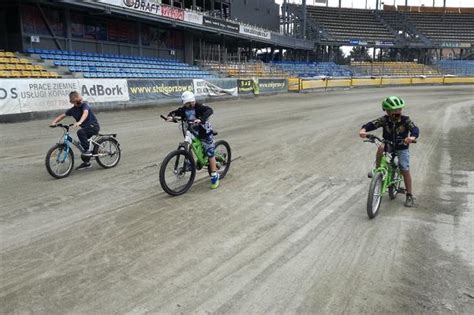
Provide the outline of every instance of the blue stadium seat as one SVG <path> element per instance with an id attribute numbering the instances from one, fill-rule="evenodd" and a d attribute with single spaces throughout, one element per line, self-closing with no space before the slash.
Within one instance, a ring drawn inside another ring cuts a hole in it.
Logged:
<path id="1" fill-rule="evenodd" d="M 26 50 L 28 53 L 39 53 L 42 60 L 53 60 L 54 65 L 69 67 L 70 72 L 82 72 L 89 77 L 148 77 L 177 78 L 181 77 L 186 78 L 212 76 L 208 72 L 202 71 L 199 67 L 190 65 L 170 59 L 151 57 L 144 57 L 126 56 L 114 54 L 101 54 L 88 52 L 50 50 L 31 48 Z"/>
<path id="2" fill-rule="evenodd" d="M 446 74 L 450 74 L 464 76 L 474 76 L 474 60 L 440 60 L 434 62 L 434 66 L 438 68 L 441 71 Z"/>
<path id="3" fill-rule="evenodd" d="M 301 77 L 331 76 L 335 77 L 344 76 L 351 76 L 352 72 L 332 62 L 309 63 L 303 62 L 288 62 L 274 62 L 273 65 L 279 68 L 284 71 L 296 76 Z"/>

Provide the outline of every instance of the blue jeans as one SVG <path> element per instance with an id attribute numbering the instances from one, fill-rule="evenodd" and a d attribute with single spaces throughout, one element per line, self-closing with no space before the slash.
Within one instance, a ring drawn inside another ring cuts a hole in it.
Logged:
<path id="1" fill-rule="evenodd" d="M 409 149 L 404 149 L 406 150 L 397 150 L 396 153 L 398 157 L 399 162 L 399 166 L 402 172 L 403 171 L 409 171 L 409 160 L 410 156 Z"/>
<path id="2" fill-rule="evenodd" d="M 207 157 L 211 158 L 215 156 L 215 142 L 212 133 L 208 134 L 207 134 L 205 138 L 200 138 L 201 141 L 204 149 L 204 151 L 207 156 Z"/>

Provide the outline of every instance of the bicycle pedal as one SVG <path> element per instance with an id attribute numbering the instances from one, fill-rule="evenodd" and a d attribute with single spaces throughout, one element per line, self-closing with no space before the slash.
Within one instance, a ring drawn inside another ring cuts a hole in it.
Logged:
<path id="1" fill-rule="evenodd" d="M 406 189 L 403 188 L 399 188 L 398 190 L 397 188 L 397 192 L 403 194 L 407 193 L 406 192 Z"/>

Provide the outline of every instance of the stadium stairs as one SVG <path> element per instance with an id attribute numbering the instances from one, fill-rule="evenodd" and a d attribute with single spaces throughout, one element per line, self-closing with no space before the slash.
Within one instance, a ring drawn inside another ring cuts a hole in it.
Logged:
<path id="1" fill-rule="evenodd" d="M 392 30 L 394 30 L 400 40 L 404 40 L 413 43 L 421 43 L 427 46 L 431 46 L 433 45 L 432 41 L 428 38 L 416 28 L 416 26 L 407 19 L 402 12 L 399 12 L 395 10 L 386 10 L 375 12 L 373 13 L 378 16 L 386 22 Z M 403 33 L 407 34 L 408 38 L 403 38 Z"/>

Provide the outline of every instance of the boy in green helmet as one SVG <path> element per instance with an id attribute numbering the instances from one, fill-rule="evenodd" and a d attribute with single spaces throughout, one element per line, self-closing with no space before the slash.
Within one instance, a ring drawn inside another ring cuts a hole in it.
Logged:
<path id="1" fill-rule="evenodd" d="M 406 191 L 406 196 L 405 207 L 414 207 L 414 198 L 412 192 L 412 181 L 409 169 L 409 144 L 415 141 L 419 135 L 419 129 L 409 117 L 401 114 L 402 110 L 405 106 L 404 100 L 396 96 L 389 96 L 382 103 L 382 108 L 387 114 L 363 125 L 359 132 L 360 138 L 366 138 L 368 132 L 383 127 L 383 138 L 396 144 L 394 148 L 398 157 L 400 169 L 404 180 Z M 378 168 L 385 148 L 382 146 L 377 150 L 376 159 L 376 165 Z M 371 177 L 371 172 L 368 177 Z"/>

